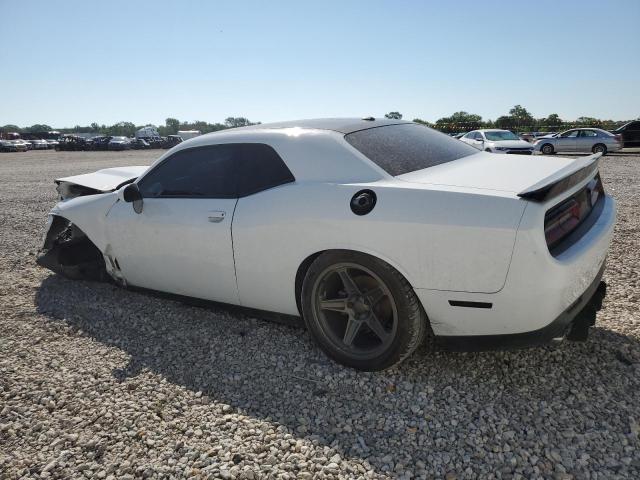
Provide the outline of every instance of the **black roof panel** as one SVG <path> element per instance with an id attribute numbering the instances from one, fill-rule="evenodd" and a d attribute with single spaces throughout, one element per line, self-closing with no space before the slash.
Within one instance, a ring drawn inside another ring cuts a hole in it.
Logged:
<path id="1" fill-rule="evenodd" d="M 306 119 L 291 121 L 261 124 L 247 127 L 239 127 L 242 129 L 258 129 L 297 128 L 313 129 L 330 130 L 342 133 L 347 134 L 362 130 L 389 125 L 412 123 L 408 121 L 381 118 L 377 118 L 373 120 L 364 120 L 360 118 L 326 118 L 322 119 Z"/>

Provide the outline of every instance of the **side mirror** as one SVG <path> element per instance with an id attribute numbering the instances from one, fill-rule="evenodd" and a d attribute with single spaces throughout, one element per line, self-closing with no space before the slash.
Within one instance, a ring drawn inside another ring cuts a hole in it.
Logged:
<path id="1" fill-rule="evenodd" d="M 133 207 L 134 211 L 138 214 L 142 212 L 143 202 L 143 198 L 136 183 L 131 183 L 125 187 L 122 193 L 122 197 L 125 202 L 129 203 L 133 203 Z"/>

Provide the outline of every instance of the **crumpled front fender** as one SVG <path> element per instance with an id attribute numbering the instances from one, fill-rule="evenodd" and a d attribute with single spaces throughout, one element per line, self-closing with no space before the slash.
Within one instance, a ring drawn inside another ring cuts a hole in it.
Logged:
<path id="1" fill-rule="evenodd" d="M 84 233 L 96 246 L 103 253 L 108 246 L 108 238 L 106 228 L 106 218 L 108 213 L 111 208 L 118 200 L 117 192 L 110 192 L 108 193 L 84 196 L 78 197 L 58 203 L 51 212 L 51 214 L 63 217 L 81 229 Z"/>

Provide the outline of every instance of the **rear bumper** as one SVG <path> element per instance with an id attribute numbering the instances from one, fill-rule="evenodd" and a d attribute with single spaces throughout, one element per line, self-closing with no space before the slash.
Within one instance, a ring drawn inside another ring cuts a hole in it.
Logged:
<path id="1" fill-rule="evenodd" d="M 601 280 L 605 267 L 603 263 L 596 277 L 583 294 L 553 321 L 545 327 L 532 331 L 520 333 L 500 335 L 444 336 L 435 337 L 438 344 L 445 349 L 453 351 L 479 351 L 516 349 L 544 345 L 555 339 L 566 338 L 573 341 L 585 341 L 588 335 L 588 327 L 595 325 L 596 312 L 601 309 L 603 300 L 606 295 L 606 283 Z"/>
<path id="2" fill-rule="evenodd" d="M 552 339 L 567 335 L 573 324 L 583 324 L 582 317 L 595 312 L 592 308 L 583 311 L 598 290 L 594 302 L 598 306 L 604 288 L 599 286 L 615 223 L 615 200 L 605 195 L 603 207 L 589 230 L 564 251 L 555 257 L 549 252 L 541 226 L 545 212 L 551 205 L 530 203 L 521 223 L 506 281 L 502 289 L 494 293 L 486 293 L 415 289 L 429 318 L 434 335 L 457 350 L 480 350 L 498 348 L 514 348 L 543 344 Z M 551 204 L 563 199 L 555 199 Z"/>

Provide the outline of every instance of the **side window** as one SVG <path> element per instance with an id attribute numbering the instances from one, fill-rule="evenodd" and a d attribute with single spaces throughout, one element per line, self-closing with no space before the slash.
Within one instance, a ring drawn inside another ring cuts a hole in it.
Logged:
<path id="1" fill-rule="evenodd" d="M 244 144 L 242 147 L 242 157 L 240 163 L 240 168 L 238 173 L 239 191 L 239 197 L 247 196 L 264 190 L 295 181 L 294 177 L 283 161 L 273 148 L 265 144 Z"/>
<path id="2" fill-rule="evenodd" d="M 570 131 L 565 132 L 560 136 L 563 138 L 575 138 L 578 136 L 579 130 L 572 130 Z"/>
<path id="3" fill-rule="evenodd" d="M 466 137 L 464 138 L 475 139 L 475 135 L 476 133 L 477 132 L 473 131 L 468 133 L 464 136 Z"/>
<path id="4" fill-rule="evenodd" d="M 581 137 L 597 137 L 598 135 L 596 131 L 590 130 L 582 130 L 580 134 Z"/>
<path id="5" fill-rule="evenodd" d="M 237 198 L 236 166 L 239 159 L 240 149 L 238 145 L 230 144 L 219 145 L 191 148 L 177 152 L 156 167 L 141 179 L 139 186 L 143 198 Z"/>

